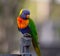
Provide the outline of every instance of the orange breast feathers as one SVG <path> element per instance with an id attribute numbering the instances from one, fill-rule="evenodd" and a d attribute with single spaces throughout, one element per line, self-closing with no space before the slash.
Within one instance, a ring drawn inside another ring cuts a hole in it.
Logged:
<path id="1" fill-rule="evenodd" d="M 29 20 L 25 20 L 19 17 L 17 17 L 17 22 L 18 28 L 23 29 L 27 27 L 29 23 Z"/>

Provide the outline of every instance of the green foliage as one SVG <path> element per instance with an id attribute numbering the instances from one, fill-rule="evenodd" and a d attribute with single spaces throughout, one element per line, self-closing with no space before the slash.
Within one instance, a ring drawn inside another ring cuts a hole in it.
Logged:
<path id="1" fill-rule="evenodd" d="M 57 19 L 57 21 L 60 17 L 60 5 L 58 4 L 54 4 L 56 3 L 52 4 L 52 9 L 51 16 L 53 19 Z"/>
<path id="2" fill-rule="evenodd" d="M 0 6 L 0 16 L 3 12 L 3 7 L 1 3 Z"/>

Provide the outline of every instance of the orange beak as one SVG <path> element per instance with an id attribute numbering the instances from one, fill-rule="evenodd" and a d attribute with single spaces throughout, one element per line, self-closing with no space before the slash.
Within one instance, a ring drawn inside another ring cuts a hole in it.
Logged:
<path id="1" fill-rule="evenodd" d="M 26 18 L 29 18 L 30 16 L 31 15 L 27 15 Z"/>

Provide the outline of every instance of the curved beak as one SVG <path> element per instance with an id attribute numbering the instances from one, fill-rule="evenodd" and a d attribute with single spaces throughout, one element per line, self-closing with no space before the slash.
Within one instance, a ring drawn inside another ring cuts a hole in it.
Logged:
<path id="1" fill-rule="evenodd" d="M 31 15 L 27 15 L 26 18 L 29 18 L 30 16 Z"/>

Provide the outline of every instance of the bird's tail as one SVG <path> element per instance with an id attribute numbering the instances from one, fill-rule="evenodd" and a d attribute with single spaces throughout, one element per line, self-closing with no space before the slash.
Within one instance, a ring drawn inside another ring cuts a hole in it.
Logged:
<path id="1" fill-rule="evenodd" d="M 37 55 L 37 56 L 41 56 L 41 53 L 38 43 L 37 44 L 33 42 L 32 43 L 34 48 Z"/>
<path id="2" fill-rule="evenodd" d="M 37 56 L 41 56 L 41 53 L 39 48 L 37 47 L 34 48 L 37 54 Z"/>

